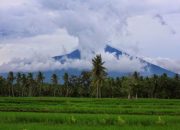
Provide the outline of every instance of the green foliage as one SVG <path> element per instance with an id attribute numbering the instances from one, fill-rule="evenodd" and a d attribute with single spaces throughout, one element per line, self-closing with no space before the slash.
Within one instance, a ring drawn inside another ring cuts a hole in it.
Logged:
<path id="1" fill-rule="evenodd" d="M 93 66 L 91 71 L 84 71 L 79 75 L 71 75 L 65 72 L 62 78 L 64 82 L 60 85 L 58 78 L 60 78 L 56 74 L 52 74 L 51 79 L 51 83 L 44 83 L 45 78 L 42 72 L 38 72 L 34 77 L 33 73 L 24 74 L 19 72 L 15 74 L 12 72 L 8 73 L 7 80 L 0 76 L 0 96 L 26 97 L 39 96 L 75 97 L 86 97 L 109 98 L 116 98 L 118 97 L 131 99 L 146 98 L 150 98 L 173 99 L 180 99 L 180 79 L 178 74 L 175 75 L 174 78 L 166 76 L 168 74 L 164 74 L 160 76 L 154 75 L 151 77 L 143 77 L 137 72 L 132 73 L 125 77 L 117 77 L 115 78 L 111 77 L 107 77 L 106 68 L 104 67 L 104 63 L 102 59 L 101 55 L 97 55 L 96 57 L 92 59 L 92 64 Z"/>
<path id="2" fill-rule="evenodd" d="M 92 58 L 92 63 L 93 67 L 91 72 L 92 74 L 92 83 L 93 87 L 96 87 L 94 88 L 96 91 L 96 96 L 97 98 L 101 98 L 102 94 L 101 90 L 102 88 L 103 82 L 105 81 L 106 75 L 106 68 L 102 65 L 104 65 L 104 62 L 102 60 L 101 55 L 96 55 L 96 56 L 93 60 Z"/>

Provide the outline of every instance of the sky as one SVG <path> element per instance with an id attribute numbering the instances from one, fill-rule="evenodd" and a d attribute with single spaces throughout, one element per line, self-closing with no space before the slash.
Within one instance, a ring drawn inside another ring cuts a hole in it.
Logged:
<path id="1" fill-rule="evenodd" d="M 0 0 L 0 72 L 7 72 L 12 70 L 19 71 L 32 71 L 52 69 L 62 68 L 66 68 L 74 64 L 74 67 L 80 67 L 90 66 L 89 62 L 85 60 L 81 61 L 71 61 L 64 65 L 53 61 L 51 57 L 68 53 L 77 48 L 81 50 L 83 55 L 84 59 L 88 59 L 89 55 L 93 51 L 102 53 L 104 60 L 111 62 L 115 62 L 117 64 L 112 64 L 106 63 L 107 67 L 114 70 L 119 69 L 132 71 L 135 70 L 139 70 L 144 66 L 136 61 L 129 61 L 127 57 L 123 57 L 118 61 L 111 56 L 103 53 L 102 49 L 107 44 L 124 51 L 134 56 L 140 57 L 150 62 L 175 72 L 180 73 L 180 42 L 180 0 L 99 0 Z"/>

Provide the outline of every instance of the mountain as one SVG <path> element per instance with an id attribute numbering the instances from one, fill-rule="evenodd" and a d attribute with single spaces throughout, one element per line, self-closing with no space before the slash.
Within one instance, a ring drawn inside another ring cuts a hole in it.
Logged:
<path id="1" fill-rule="evenodd" d="M 118 59 L 123 55 L 126 55 L 131 60 L 136 59 L 140 61 L 138 62 L 145 64 L 144 69 L 143 67 L 144 71 L 140 72 L 141 75 L 146 76 L 150 76 L 154 74 L 159 75 L 161 75 L 165 73 L 169 76 L 172 77 L 176 74 L 175 73 L 159 66 L 153 64 L 146 61 L 141 58 L 136 57 L 132 56 L 125 52 L 119 50 L 108 45 L 106 45 L 105 49 L 104 47 L 104 52 L 112 54 Z M 80 50 L 77 49 L 77 50 L 72 51 L 71 53 L 59 56 L 52 57 L 56 60 L 62 63 L 65 63 L 67 59 L 71 59 L 73 60 L 77 59 L 81 59 L 81 54 Z M 111 76 L 116 77 L 114 76 L 119 76 L 128 75 L 129 73 L 118 71 L 110 71 L 107 73 Z M 70 69 L 66 70 L 69 72 L 69 70 L 72 70 Z M 72 71 L 75 72 L 77 71 Z"/>
<path id="2" fill-rule="evenodd" d="M 119 50 L 108 45 L 104 47 L 104 52 L 111 54 L 117 59 L 122 58 L 120 57 L 124 55 L 128 57 L 129 57 L 130 60 L 136 59 L 140 61 L 138 62 L 145 64 L 145 65 L 143 69 L 145 70 L 139 73 L 142 75 L 145 76 L 150 76 L 154 74 L 159 75 L 161 75 L 165 73 L 170 77 L 172 77 L 176 74 L 175 73 L 161 67 L 153 64 L 146 61 L 141 58 L 132 56 L 125 52 Z M 62 78 L 63 74 L 66 72 L 72 75 L 79 75 L 83 69 L 79 68 L 69 68 L 67 69 L 52 70 L 48 71 L 48 70 L 43 72 L 45 76 L 45 80 L 46 82 L 50 82 L 52 74 L 54 74 L 54 73 L 58 75 L 58 77 Z M 81 51 L 78 49 L 75 50 L 69 53 L 64 55 L 57 56 L 51 57 L 62 64 L 64 64 L 66 63 L 68 59 L 74 60 L 78 60 L 82 59 Z M 126 76 L 130 74 L 129 72 L 113 71 L 108 71 L 108 75 L 113 77 L 122 76 Z M 4 74 L 0 74 L 1 75 L 5 77 L 7 77 L 7 73 L 2 73 Z M 38 74 L 36 73 L 38 72 L 34 72 L 34 75 Z M 92 53 L 94 55 L 95 55 L 93 51 Z"/>
<path id="3" fill-rule="evenodd" d="M 65 63 L 66 61 L 66 59 L 81 59 L 81 54 L 80 49 L 79 51 L 78 49 L 68 54 L 63 55 L 59 56 L 58 56 L 53 57 L 54 59 L 61 62 L 61 63 Z"/>

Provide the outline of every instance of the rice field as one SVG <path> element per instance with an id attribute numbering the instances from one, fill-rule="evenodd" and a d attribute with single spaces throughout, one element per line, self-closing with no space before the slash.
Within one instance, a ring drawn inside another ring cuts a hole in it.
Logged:
<path id="1" fill-rule="evenodd" d="M 77 130 L 134 130 L 176 130 L 180 129 L 180 100 L 156 99 L 140 99 L 136 100 L 116 99 L 111 99 L 77 98 L 64 98 L 42 97 L 23 98 L 1 97 L 0 100 L 0 130 L 72 130 L 70 129 Z"/>

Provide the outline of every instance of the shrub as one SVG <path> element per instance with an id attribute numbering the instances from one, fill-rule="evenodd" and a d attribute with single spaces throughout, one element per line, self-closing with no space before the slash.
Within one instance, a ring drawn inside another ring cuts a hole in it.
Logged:
<path id="1" fill-rule="evenodd" d="M 120 125 L 124 125 L 125 124 L 125 120 L 123 120 L 119 115 L 117 118 L 117 124 Z"/>
<path id="2" fill-rule="evenodd" d="M 74 116 L 71 116 L 71 120 L 70 118 L 71 123 L 74 123 L 72 124 L 76 123 L 76 120 Z"/>
<path id="3" fill-rule="evenodd" d="M 161 125 L 165 125 L 165 121 L 161 119 L 161 117 L 159 115 L 157 122 L 156 120 L 156 124 Z"/>

